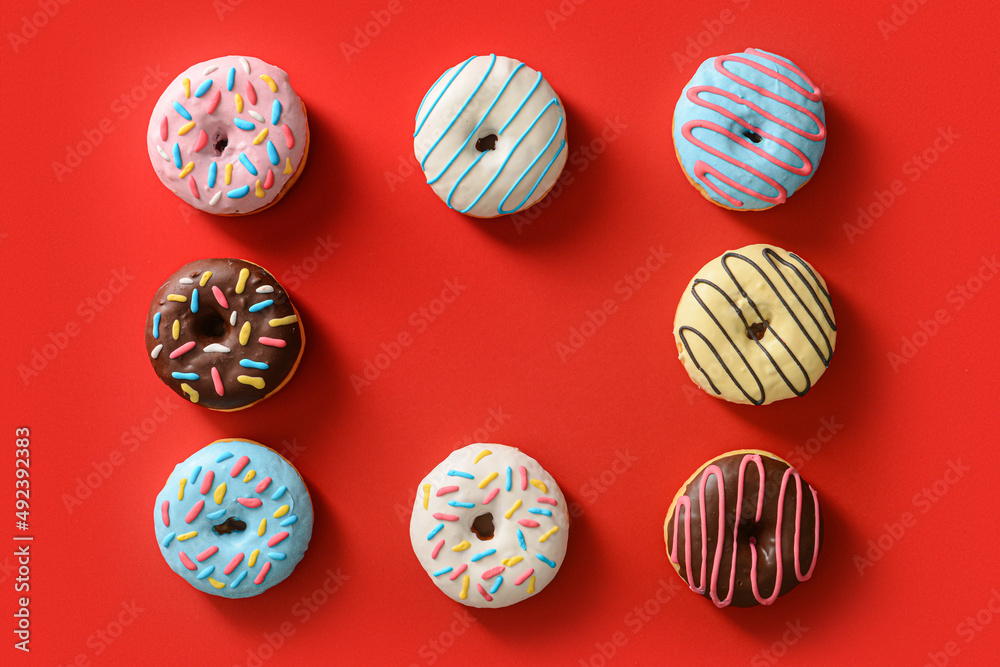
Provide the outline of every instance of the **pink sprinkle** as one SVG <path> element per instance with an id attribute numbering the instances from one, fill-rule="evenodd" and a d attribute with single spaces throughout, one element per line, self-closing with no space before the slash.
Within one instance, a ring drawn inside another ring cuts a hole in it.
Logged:
<path id="1" fill-rule="evenodd" d="M 257 508 L 262 506 L 262 500 L 255 498 L 244 498 L 240 497 L 242 498 L 237 498 L 237 502 L 242 505 L 248 508 Z"/>
<path id="2" fill-rule="evenodd" d="M 206 131 L 202 129 L 196 142 L 194 147 L 193 152 L 197 153 L 202 149 L 208 144 L 208 136 Z"/>
<path id="3" fill-rule="evenodd" d="M 529 519 L 522 519 L 517 522 L 521 525 L 530 528 L 537 528 L 540 524 L 536 521 Z"/>
<path id="4" fill-rule="evenodd" d="M 211 367 L 211 373 L 214 385 L 216 391 L 219 396 L 224 396 L 224 388 L 221 377 L 220 373 L 216 367 Z"/>
<path id="5" fill-rule="evenodd" d="M 449 578 L 451 580 L 455 580 L 467 569 L 468 565 L 467 564 L 463 564 L 451 574 Z"/>
<path id="6" fill-rule="evenodd" d="M 185 518 L 185 522 L 189 524 L 193 522 L 198 516 L 204 507 L 205 503 L 204 500 L 199 500 L 191 509 L 188 513 Z"/>
<path id="7" fill-rule="evenodd" d="M 230 474 L 232 478 L 235 478 L 246 466 L 249 462 L 249 457 L 245 455 L 240 457 L 233 467 Z"/>
<path id="8" fill-rule="evenodd" d="M 195 341 L 190 341 L 175 349 L 169 356 L 170 359 L 175 359 L 181 356 L 195 347 Z"/>
<path id="9" fill-rule="evenodd" d="M 264 564 L 256 578 L 254 580 L 255 585 L 261 585 L 264 581 L 271 567 L 271 562 L 269 561 Z"/>
<path id="10" fill-rule="evenodd" d="M 246 83 L 246 95 L 251 105 L 255 105 L 257 102 L 257 97 L 256 92 L 252 85 L 249 79 Z"/>
<path id="11" fill-rule="evenodd" d="M 534 573 L 534 569 L 531 568 L 514 580 L 514 585 L 520 585 L 529 578 Z"/>
<path id="12" fill-rule="evenodd" d="M 263 184 L 263 189 L 267 190 L 268 189 L 273 186 L 274 182 L 274 178 L 273 171 L 269 168 Z"/>
<path id="13" fill-rule="evenodd" d="M 217 89 L 212 97 L 209 102 L 207 109 L 207 114 L 212 114 L 217 107 L 221 99 L 221 90 Z"/>
<path id="14" fill-rule="evenodd" d="M 502 573 L 506 568 L 502 565 L 493 568 L 484 572 L 480 577 L 484 580 L 488 580 Z"/>
<path id="15" fill-rule="evenodd" d="M 432 551 L 432 559 L 436 559 L 441 549 L 445 543 L 445 539 L 441 539 L 436 545 Z"/>
<path id="16" fill-rule="evenodd" d="M 215 297 L 218 303 L 224 308 L 229 308 L 228 301 L 225 296 L 221 289 L 217 286 L 213 285 L 212 290 Z"/>
<path id="17" fill-rule="evenodd" d="M 196 561 L 203 562 L 212 556 L 219 551 L 219 547 L 213 545 L 206 549 L 202 552 L 196 556 Z"/>
<path id="18" fill-rule="evenodd" d="M 160 126 L 160 136 L 162 141 L 166 141 L 168 137 L 168 122 L 167 117 L 165 114 Z"/>
<path id="19" fill-rule="evenodd" d="M 295 143 L 294 137 L 291 130 L 287 124 L 283 124 L 282 127 L 286 143 L 286 148 L 290 149 L 294 147 Z"/>
<path id="20" fill-rule="evenodd" d="M 457 521 L 459 517 L 455 515 L 446 514 L 440 513 L 434 513 L 433 516 L 435 519 L 445 521 Z"/>
<path id="21" fill-rule="evenodd" d="M 192 195 L 196 200 L 200 200 L 200 194 L 197 187 L 195 179 L 193 178 L 188 179 L 189 185 Z"/>
<path id="22" fill-rule="evenodd" d="M 168 527 L 170 526 L 169 511 L 169 500 L 165 500 L 161 506 L 161 510 L 162 520 L 165 526 Z"/>
<path id="23" fill-rule="evenodd" d="M 259 342 L 264 345 L 276 347 L 285 347 L 287 344 L 285 340 L 280 339 L 276 339 L 268 337 L 259 337 Z"/>
<path id="24" fill-rule="evenodd" d="M 483 503 L 484 505 L 490 503 L 496 496 L 499 492 L 499 488 L 493 488 L 487 496 Z"/>
<path id="25" fill-rule="evenodd" d="M 244 557 L 244 553 L 241 552 L 235 556 L 223 570 L 224 574 L 228 575 L 232 573 L 235 569 L 242 561 Z"/>
<path id="26" fill-rule="evenodd" d="M 537 500 L 538 503 L 544 503 L 549 504 L 553 506 L 557 506 L 558 502 L 554 499 L 549 497 L 539 497 Z"/>
<path id="27" fill-rule="evenodd" d="M 527 486 L 527 472 L 525 466 L 519 466 L 519 470 L 521 485 L 522 490 L 526 490 Z"/>
<path id="28" fill-rule="evenodd" d="M 493 600 L 493 597 L 485 590 L 481 584 L 477 583 L 477 589 L 485 599 L 485 600 L 489 602 Z"/>
<path id="29" fill-rule="evenodd" d="M 273 547 L 281 542 L 289 536 L 289 532 L 285 531 L 282 531 L 271 538 L 267 543 L 268 547 Z"/>
<path id="30" fill-rule="evenodd" d="M 272 480 L 270 477 L 264 477 L 255 488 L 255 493 L 263 493 L 267 489 L 270 484 Z"/>
<path id="31" fill-rule="evenodd" d="M 197 569 L 197 567 L 183 551 L 179 551 L 179 557 L 183 565 L 188 569 L 193 571 Z"/>
<path id="32" fill-rule="evenodd" d="M 203 480 L 202 484 L 200 488 L 200 493 L 205 496 L 211 490 L 212 484 L 214 480 L 214 471 L 209 470 L 206 474 Z"/>
<path id="33" fill-rule="evenodd" d="M 460 490 L 458 486 L 448 486 L 440 488 L 436 494 L 437 497 Z"/>

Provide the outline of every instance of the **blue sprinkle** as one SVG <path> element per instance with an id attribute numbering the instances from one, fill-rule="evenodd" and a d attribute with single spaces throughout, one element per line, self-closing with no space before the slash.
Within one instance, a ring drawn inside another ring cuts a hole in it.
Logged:
<path id="1" fill-rule="evenodd" d="M 506 470 L 505 490 L 509 492 L 512 487 L 512 470 L 509 465 Z"/>
<path id="2" fill-rule="evenodd" d="M 270 559 L 277 560 L 286 560 L 286 554 L 279 552 L 270 552 L 267 554 Z"/>
<path id="3" fill-rule="evenodd" d="M 537 558 L 551 567 L 554 568 L 556 567 L 556 563 L 553 561 L 547 558 L 543 555 L 539 553 L 535 553 Z"/>
<path id="4" fill-rule="evenodd" d="M 271 497 L 272 500 L 278 500 L 287 490 L 287 486 L 280 486 L 274 493 Z"/>
<path id="5" fill-rule="evenodd" d="M 454 476 L 461 477 L 472 480 L 474 477 L 473 475 L 462 471 L 449 470 L 447 473 L 448 476 Z"/>
<path id="6" fill-rule="evenodd" d="M 241 198 L 247 195 L 250 189 L 248 184 L 241 187 L 233 190 L 230 190 L 227 194 L 227 196 L 234 199 Z"/>
<path id="7" fill-rule="evenodd" d="M 272 106 L 272 110 L 271 119 L 272 124 L 277 125 L 279 121 L 282 110 L 282 105 L 278 99 L 274 99 Z"/>
<path id="8" fill-rule="evenodd" d="M 427 536 L 427 540 L 430 540 L 441 531 L 444 527 L 444 523 L 439 523 L 435 528 L 431 530 Z"/>
<path id="9" fill-rule="evenodd" d="M 195 97 L 200 98 L 209 90 L 213 83 L 213 79 L 208 79 L 201 83 L 195 92 Z"/>
<path id="10" fill-rule="evenodd" d="M 153 335 L 156 340 L 159 336 L 159 327 L 161 319 L 161 313 L 158 312 L 154 314 L 153 323 Z"/>
<path id="11" fill-rule="evenodd" d="M 230 452 L 223 452 L 216 458 L 216 462 L 218 463 L 233 457 L 234 455 Z"/>
<path id="12" fill-rule="evenodd" d="M 171 376 L 175 379 L 186 380 L 198 380 L 200 375 L 193 373 L 189 373 L 173 372 Z"/>
<path id="13" fill-rule="evenodd" d="M 256 313 L 265 308 L 270 306 L 275 302 L 269 299 L 264 301 L 260 302 L 249 307 L 248 311 L 252 313 Z"/>
<path id="14" fill-rule="evenodd" d="M 231 67 L 228 73 L 226 87 L 227 85 L 227 91 L 232 91 L 234 86 L 235 72 L 235 67 Z"/>
<path id="15" fill-rule="evenodd" d="M 202 570 L 197 576 L 197 579 L 202 580 L 208 577 L 213 573 L 215 569 L 215 565 L 210 565 Z"/>
<path id="16" fill-rule="evenodd" d="M 455 507 L 471 508 L 475 507 L 475 503 L 470 503 L 451 500 L 453 501 L 448 501 L 448 505 Z"/>
<path id="17" fill-rule="evenodd" d="M 298 519 L 297 515 L 292 514 L 280 522 L 279 526 L 285 527 L 296 523 Z"/>
<path id="18" fill-rule="evenodd" d="M 191 114 L 187 111 L 185 107 L 178 102 L 174 101 L 173 106 L 178 113 L 184 118 L 189 121 L 192 120 Z"/>
<path id="19" fill-rule="evenodd" d="M 191 308 L 191 313 L 198 313 L 199 300 L 198 289 L 194 288 L 192 293 L 191 302 L 190 300 Z"/>
<path id="20" fill-rule="evenodd" d="M 255 125 L 252 122 L 236 117 L 234 121 L 235 126 L 240 129 L 249 131 L 255 129 Z"/>
<path id="21" fill-rule="evenodd" d="M 202 466 L 195 466 L 191 476 L 187 479 L 189 484 L 194 484 L 200 474 L 202 470 Z"/>
<path id="22" fill-rule="evenodd" d="M 214 520 L 219 518 L 225 515 L 226 511 L 225 509 L 221 509 L 210 513 L 206 515 L 208 519 Z"/>
<path id="23" fill-rule="evenodd" d="M 246 157 L 245 153 L 241 153 L 239 157 L 240 161 L 247 170 L 254 176 L 258 175 L 258 171 L 251 161 Z"/>
<path id="24" fill-rule="evenodd" d="M 166 536 L 165 537 L 162 543 L 162 547 L 167 547 L 175 537 L 176 533 L 175 532 L 171 532 Z"/>
<path id="25" fill-rule="evenodd" d="M 529 513 L 547 516 L 547 517 L 551 517 L 552 513 L 550 510 L 537 508 L 530 508 Z"/>
<path id="26" fill-rule="evenodd" d="M 449 566 L 434 571 L 431 576 L 437 577 L 452 571 L 454 568 Z"/>
<path id="27" fill-rule="evenodd" d="M 182 163 L 179 145 L 178 143 L 175 143 L 172 152 L 175 165 L 178 169 L 182 168 Z"/>
<path id="28" fill-rule="evenodd" d="M 272 141 L 267 139 L 267 151 L 269 159 L 272 165 L 276 166 L 280 163 L 280 158 L 276 149 Z"/>
<path id="29" fill-rule="evenodd" d="M 242 359 L 239 361 L 239 365 L 246 368 L 253 368 L 257 369 L 266 370 L 270 367 L 268 364 L 263 362 L 259 362 L 247 359 Z"/>
<path id="30" fill-rule="evenodd" d="M 214 188 L 216 182 L 218 169 L 217 165 L 214 161 L 209 168 L 209 173 L 208 178 L 207 185 L 209 189 Z"/>
<path id="31" fill-rule="evenodd" d="M 495 594 L 500 587 L 503 582 L 503 576 L 497 576 L 493 585 L 489 590 L 490 595 Z"/>
<path id="32" fill-rule="evenodd" d="M 475 555 L 469 559 L 473 562 L 477 562 L 482 559 L 488 556 L 492 555 L 496 553 L 496 549 L 490 549 Z"/>
<path id="33" fill-rule="evenodd" d="M 522 550 L 526 550 L 527 548 L 525 540 L 523 533 L 520 529 L 517 529 L 518 542 Z"/>
<path id="34" fill-rule="evenodd" d="M 237 588 L 241 582 L 245 579 L 249 571 L 245 569 L 230 586 L 233 589 Z"/>

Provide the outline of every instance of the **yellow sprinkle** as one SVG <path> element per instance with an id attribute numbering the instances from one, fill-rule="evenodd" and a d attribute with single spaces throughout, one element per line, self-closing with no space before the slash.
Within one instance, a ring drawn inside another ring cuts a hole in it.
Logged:
<path id="1" fill-rule="evenodd" d="M 235 290 L 236 294 L 242 294 L 245 288 L 247 280 L 250 274 L 249 270 L 245 268 L 242 268 L 239 274 L 238 281 Z"/>
<path id="2" fill-rule="evenodd" d="M 293 171 L 292 166 L 290 161 L 290 157 L 286 157 L 286 163 L 285 167 L 283 171 L 284 174 L 289 174 L 293 173 Z"/>
<path id="3" fill-rule="evenodd" d="M 225 587 L 224 583 L 218 581 L 211 577 L 208 577 L 208 580 L 213 587 L 217 589 L 221 589 Z"/>
<path id="4" fill-rule="evenodd" d="M 249 322 L 245 322 L 240 332 L 239 339 L 240 343 L 244 346 L 248 343 L 251 330 L 251 326 Z"/>
<path id="5" fill-rule="evenodd" d="M 188 394 L 192 403 L 198 403 L 199 399 L 199 392 L 186 383 L 182 383 L 181 386 L 182 390 L 187 394 Z"/>
<path id="6" fill-rule="evenodd" d="M 172 326 L 172 336 L 175 341 L 179 338 L 180 329 L 179 320 L 175 320 Z"/>
<path id="7" fill-rule="evenodd" d="M 199 284 L 200 286 L 204 287 L 212 276 L 213 272 L 209 270 L 205 270 L 202 275 Z"/>
<path id="8" fill-rule="evenodd" d="M 494 479 L 498 477 L 498 472 L 492 472 L 479 483 L 478 488 L 483 489 Z"/>
<path id="9" fill-rule="evenodd" d="M 529 584 L 527 588 L 527 593 L 529 594 L 533 594 L 535 590 L 535 581 L 536 577 L 532 576 L 529 580 Z"/>
<path id="10" fill-rule="evenodd" d="M 470 580 L 469 575 L 464 575 L 463 578 L 462 587 L 459 598 L 463 600 L 467 599 Z"/>
<path id="11" fill-rule="evenodd" d="M 507 567 L 511 567 L 515 565 L 523 560 L 523 556 L 515 556 L 501 561 L 503 565 Z"/>
<path id="12" fill-rule="evenodd" d="M 224 177 L 224 181 L 226 185 L 230 185 L 232 179 L 233 165 L 229 162 L 225 167 Z"/>
<path id="13" fill-rule="evenodd" d="M 178 500 L 182 502 L 184 495 L 184 490 L 187 480 L 186 478 L 182 478 L 179 483 Z"/>
<path id="14" fill-rule="evenodd" d="M 476 456 L 474 460 L 474 464 L 479 462 L 484 457 L 492 454 L 493 453 L 489 450 L 483 450 Z"/>
<path id="15" fill-rule="evenodd" d="M 221 505 L 222 502 L 227 490 L 227 484 L 223 481 L 216 489 L 214 493 L 214 499 L 217 505 Z"/>
<path id="16" fill-rule="evenodd" d="M 423 506 L 424 510 L 428 510 L 429 504 L 429 493 L 431 489 L 431 484 L 423 484 Z"/>
<path id="17" fill-rule="evenodd" d="M 179 178 L 183 178 L 191 172 L 194 168 L 194 161 L 190 162 L 183 168 L 179 174 Z"/>
<path id="18" fill-rule="evenodd" d="M 258 145 L 264 141 L 267 137 L 269 132 L 268 128 L 265 127 L 253 140 L 253 145 Z"/>
<path id="19" fill-rule="evenodd" d="M 535 479 L 531 479 L 530 482 L 531 484 L 542 491 L 542 493 L 547 493 L 547 487 L 544 483 L 539 480 Z"/>
<path id="20" fill-rule="evenodd" d="M 276 327 L 288 325 L 297 322 L 297 315 L 292 315 L 282 318 L 278 318 L 269 320 L 268 324 L 272 327 Z"/>
<path id="21" fill-rule="evenodd" d="M 522 504 L 521 499 L 517 499 L 513 505 L 505 514 L 505 518 L 510 519 L 513 514 Z"/>
<path id="22" fill-rule="evenodd" d="M 270 89 L 272 93 L 277 93 L 277 86 L 273 79 L 268 75 L 264 74 L 260 75 L 260 79 L 264 81 Z"/>
<path id="23" fill-rule="evenodd" d="M 460 552 L 470 548 L 471 544 L 467 541 L 463 541 L 452 548 L 452 552 Z"/>
<path id="24" fill-rule="evenodd" d="M 259 549 L 255 549 L 251 554 L 248 563 L 248 567 L 253 567 L 259 554 Z"/>
<path id="25" fill-rule="evenodd" d="M 243 482 L 246 483 L 253 479 L 255 476 L 255 470 L 250 470 L 245 476 L 243 479 Z"/>
<path id="26" fill-rule="evenodd" d="M 273 515 L 273 518 L 279 518 L 287 514 L 290 509 L 289 505 L 285 504 L 287 505 L 283 505 L 276 510 Z"/>
<path id="27" fill-rule="evenodd" d="M 187 297 L 182 295 L 174 294 L 170 294 L 166 297 L 168 301 L 181 302 L 187 302 Z"/>
<path id="28" fill-rule="evenodd" d="M 193 537 L 197 536 L 198 532 L 196 531 L 193 531 L 177 536 L 178 541 L 184 541 Z"/>
<path id="29" fill-rule="evenodd" d="M 192 121 L 180 127 L 178 131 L 178 135 L 184 135 L 193 128 L 194 128 L 196 124 L 195 121 Z"/>
<path id="30" fill-rule="evenodd" d="M 541 536 L 539 538 L 539 542 L 544 542 L 553 534 L 559 530 L 559 526 L 554 526 Z"/>
<path id="31" fill-rule="evenodd" d="M 236 378 L 241 383 L 246 384 L 254 387 L 258 389 L 263 389 L 265 385 L 264 379 L 259 377 L 254 377 L 243 375 L 241 375 Z"/>
<path id="32" fill-rule="evenodd" d="M 265 196 L 265 192 L 262 187 L 259 179 L 257 179 L 256 184 L 255 190 L 255 194 L 257 198 L 262 198 Z"/>
<path id="33" fill-rule="evenodd" d="M 263 536 L 266 531 L 266 518 L 264 518 L 261 522 L 258 529 L 258 534 L 259 536 Z"/>
<path id="34" fill-rule="evenodd" d="M 242 113 L 243 109 L 243 101 L 241 96 L 238 92 L 235 95 L 235 105 L 238 113 Z"/>
<path id="35" fill-rule="evenodd" d="M 184 78 L 182 82 L 184 89 L 186 98 L 190 98 L 190 79 Z"/>

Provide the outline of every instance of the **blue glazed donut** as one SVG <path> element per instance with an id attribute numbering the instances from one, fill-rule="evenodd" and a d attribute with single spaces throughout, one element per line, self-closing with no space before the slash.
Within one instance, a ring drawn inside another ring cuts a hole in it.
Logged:
<path id="1" fill-rule="evenodd" d="M 226 439 L 213 442 L 176 466 L 156 500 L 154 518 L 156 537 L 167 565 L 198 590 L 221 597 L 242 598 L 258 595 L 287 578 L 302 558 L 309 545 L 313 524 L 312 503 L 307 489 L 297 470 L 278 453 L 256 442 L 238 439 Z"/>

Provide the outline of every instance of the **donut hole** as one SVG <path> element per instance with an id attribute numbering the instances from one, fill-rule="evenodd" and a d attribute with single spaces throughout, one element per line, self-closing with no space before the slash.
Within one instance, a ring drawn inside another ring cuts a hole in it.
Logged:
<path id="1" fill-rule="evenodd" d="M 754 143 L 761 143 L 763 139 L 760 135 L 755 132 L 748 130 L 744 130 L 742 135 L 749 139 Z"/>
<path id="2" fill-rule="evenodd" d="M 242 532 L 246 530 L 247 524 L 243 521 L 239 520 L 234 517 L 229 517 L 226 521 L 221 524 L 213 526 L 213 531 L 220 535 Z"/>
<path id="3" fill-rule="evenodd" d="M 196 327 L 197 337 L 204 339 L 220 339 L 226 336 L 228 322 L 219 313 L 206 309 L 203 315 L 196 321 Z"/>
<path id="4" fill-rule="evenodd" d="M 749 541 L 753 548 L 759 539 L 763 526 L 752 518 L 741 518 L 738 527 L 738 541 Z"/>
<path id="5" fill-rule="evenodd" d="M 770 321 L 764 320 L 765 321 L 755 323 L 747 327 L 746 334 L 747 338 L 751 340 L 755 339 L 759 341 L 762 339 L 766 332 Z"/>
<path id="6" fill-rule="evenodd" d="M 495 150 L 498 137 L 497 135 L 492 133 L 477 139 L 475 146 L 477 151 L 483 152 Z"/>
<path id="7" fill-rule="evenodd" d="M 494 538 L 495 530 L 492 513 L 485 513 L 477 516 L 473 521 L 471 526 L 471 530 L 480 541 L 487 541 Z"/>
<path id="8" fill-rule="evenodd" d="M 221 156 L 228 145 L 228 138 L 225 132 L 220 130 L 218 131 L 213 139 L 212 144 L 217 156 Z"/>

